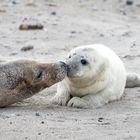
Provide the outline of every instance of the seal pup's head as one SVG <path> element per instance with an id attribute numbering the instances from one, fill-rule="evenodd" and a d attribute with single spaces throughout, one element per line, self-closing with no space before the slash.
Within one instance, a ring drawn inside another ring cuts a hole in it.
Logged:
<path id="1" fill-rule="evenodd" d="M 68 71 L 67 76 L 69 80 L 73 82 L 88 83 L 96 80 L 99 75 L 104 71 L 105 67 L 105 58 L 103 58 L 103 56 L 90 45 L 86 46 L 81 46 L 74 49 L 69 53 L 67 58 L 66 59 L 66 63 L 68 66 Z"/>

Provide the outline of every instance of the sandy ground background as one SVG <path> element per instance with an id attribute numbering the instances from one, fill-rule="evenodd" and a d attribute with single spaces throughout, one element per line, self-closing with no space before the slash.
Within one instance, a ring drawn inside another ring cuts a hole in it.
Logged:
<path id="1" fill-rule="evenodd" d="M 50 61 L 62 60 L 71 49 L 79 45 L 98 43 L 103 43 L 113 49 L 121 58 L 123 60 L 128 71 L 136 72 L 140 74 L 140 0 L 132 0 L 132 3 L 125 0 L 35 0 L 34 4 L 30 5 L 28 0 L 0 0 L 0 55 L 8 60 L 20 58 L 29 58 L 47 62 Z M 140 88 L 126 89 L 124 96 L 120 101 L 111 103 L 99 109 L 90 110 L 88 109 L 79 109 L 55 106 L 49 103 L 49 99 L 53 96 L 56 91 L 56 84 L 50 88 L 29 99 L 23 103 L 14 105 L 8 108 L 0 109 L 0 140 L 64 140 L 112 140 L 140 140 Z M 19 31 L 19 25 L 23 23 L 40 23 L 44 25 L 45 29 L 36 31 Z M 22 47 L 32 46 L 34 48 L 29 51 L 22 51 Z"/>

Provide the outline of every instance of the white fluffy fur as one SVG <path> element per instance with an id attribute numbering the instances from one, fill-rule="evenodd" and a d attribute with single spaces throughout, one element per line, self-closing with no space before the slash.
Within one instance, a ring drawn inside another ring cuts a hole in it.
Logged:
<path id="1" fill-rule="evenodd" d="M 57 94 L 53 97 L 52 102 L 56 104 L 63 105 L 80 108 L 95 108 L 100 107 L 107 103 L 111 101 L 117 100 L 121 98 L 123 94 L 125 87 L 126 83 L 127 75 L 125 68 L 121 60 L 120 59 L 112 50 L 105 46 L 100 44 L 97 44 L 93 45 L 81 46 L 74 49 L 69 53 L 69 58 L 67 58 L 66 62 L 69 67 L 68 75 L 63 81 L 58 84 Z M 139 86 L 140 84 L 140 79 L 136 74 L 134 79 L 133 74 L 130 74 L 127 82 L 128 83 L 128 87 L 133 87 L 133 81 L 134 81 L 136 77 L 138 81 L 139 79 Z M 84 65 L 81 64 L 81 59 L 83 59 L 87 60 L 88 64 Z"/>

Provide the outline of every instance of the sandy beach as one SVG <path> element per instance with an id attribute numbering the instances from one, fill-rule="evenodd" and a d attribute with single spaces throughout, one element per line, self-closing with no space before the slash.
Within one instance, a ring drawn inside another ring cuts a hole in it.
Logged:
<path id="1" fill-rule="evenodd" d="M 135 72 L 140 74 L 140 0 L 59 0 L 36 0 L 32 3 L 27 0 L 0 0 L 0 52 L 1 58 L 9 61 L 17 59 L 34 59 L 39 61 L 48 62 L 63 60 L 67 55 L 70 50 L 80 45 L 85 45 L 97 43 L 102 43 L 108 46 L 116 52 L 123 61 L 128 72 Z M 125 89 L 124 97 L 120 100 L 109 104 L 98 109 L 80 109 L 58 106 L 50 104 L 49 100 L 53 97 L 56 91 L 57 84 L 28 99 L 21 103 L 15 104 L 7 108 L 0 109 L 0 140 L 103 140 L 140 140 L 140 88 Z M 24 23 L 31 24 L 42 24 L 45 28 L 41 30 L 20 30 L 19 26 Z M 31 48 L 26 50 L 25 48 Z"/>

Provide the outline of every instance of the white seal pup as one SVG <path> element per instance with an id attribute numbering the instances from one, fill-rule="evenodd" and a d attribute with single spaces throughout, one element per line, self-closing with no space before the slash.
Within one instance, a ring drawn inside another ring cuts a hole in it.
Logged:
<path id="1" fill-rule="evenodd" d="M 96 45 L 91 45 L 81 46 L 74 49 L 70 52 L 68 57 L 66 60 L 66 64 L 69 66 L 67 76 L 63 81 L 58 84 L 57 92 L 55 96 L 53 97 L 52 102 L 52 103 L 61 105 L 65 105 L 73 107 L 82 108 L 95 108 L 100 107 L 109 102 L 120 99 L 122 97 L 125 87 L 131 87 L 140 86 L 140 77 L 136 74 L 130 73 L 132 74 L 127 74 L 123 63 L 119 57 L 109 48 L 101 44 L 94 44 Z"/>

